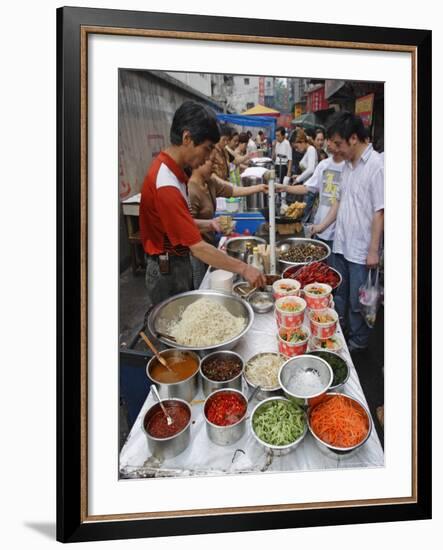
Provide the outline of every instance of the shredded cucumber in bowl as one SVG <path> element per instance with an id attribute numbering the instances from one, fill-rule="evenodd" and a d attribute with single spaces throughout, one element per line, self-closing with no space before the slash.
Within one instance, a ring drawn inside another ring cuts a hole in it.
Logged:
<path id="1" fill-rule="evenodd" d="M 258 438 L 269 445 L 280 446 L 288 445 L 294 442 L 303 434 L 305 427 L 305 418 L 303 410 L 297 405 L 288 401 L 276 400 L 264 404 L 257 409 L 253 417 L 252 422 L 253 428 Z"/>

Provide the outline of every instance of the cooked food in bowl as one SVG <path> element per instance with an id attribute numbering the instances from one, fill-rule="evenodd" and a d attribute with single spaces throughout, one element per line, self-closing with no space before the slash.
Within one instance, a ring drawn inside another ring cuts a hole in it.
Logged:
<path id="1" fill-rule="evenodd" d="M 335 353 L 327 352 L 329 351 L 314 351 L 310 353 L 310 354 L 325 360 L 329 364 L 332 369 L 333 373 L 333 381 L 331 387 L 331 389 L 341 385 L 347 380 L 349 372 L 349 368 L 345 360 Z"/>
<path id="2" fill-rule="evenodd" d="M 316 285 L 317 284 L 312 284 L 307 287 L 306 286 L 305 292 L 311 294 L 321 296 L 319 295 L 324 295 L 328 293 L 328 289 L 324 286 Z"/>
<path id="3" fill-rule="evenodd" d="M 338 287 L 341 281 L 341 277 L 339 273 L 325 263 L 321 262 L 316 262 L 301 267 L 295 266 L 288 267 L 283 274 L 283 278 L 295 279 L 299 281 L 303 289 L 307 284 L 317 283 L 322 283 L 327 284 L 334 289 Z"/>
<path id="4" fill-rule="evenodd" d="M 190 418 L 190 413 L 189 408 L 180 403 L 170 401 L 168 402 L 164 402 L 165 409 L 173 421 L 172 425 L 168 425 L 166 416 L 161 408 L 151 416 L 150 416 L 145 425 L 145 429 L 150 436 L 155 438 L 162 439 L 171 437 L 179 433 L 188 425 Z"/>
<path id="5" fill-rule="evenodd" d="M 284 301 L 283 303 L 279 304 L 278 308 L 282 311 L 287 312 L 299 312 L 305 309 L 305 307 L 301 302 L 291 301 Z"/>
<path id="6" fill-rule="evenodd" d="M 252 422 L 253 429 L 257 437 L 266 444 L 274 446 L 286 446 L 292 444 L 303 435 L 305 430 L 305 415 L 303 409 L 291 401 L 284 399 L 271 399 L 258 406 L 253 413 Z"/>
<path id="7" fill-rule="evenodd" d="M 202 372 L 208 379 L 219 382 L 231 380 L 240 374 L 243 367 L 241 359 L 233 354 L 229 355 L 223 353 L 219 355 L 216 354 L 209 358 L 202 363 Z"/>
<path id="8" fill-rule="evenodd" d="M 310 427 L 313 433 L 323 442 L 335 448 L 342 449 L 348 449 L 356 446 L 363 442 L 368 435 L 370 425 L 367 413 L 360 404 L 353 399 L 341 394 L 327 394 L 326 398 L 312 409 L 310 413 Z"/>
<path id="9" fill-rule="evenodd" d="M 149 373 L 153 380 L 163 384 L 171 384 L 183 381 L 194 375 L 199 366 L 198 361 L 190 355 L 185 352 L 179 354 L 181 355 L 165 358 L 170 368 L 163 366 L 156 358 L 152 363 L 149 370 Z"/>
<path id="10" fill-rule="evenodd" d="M 283 341 L 291 343 L 300 343 L 305 341 L 308 339 L 309 335 L 305 329 L 301 327 L 294 329 L 289 329 L 282 326 L 279 331 L 279 336 Z"/>
<path id="11" fill-rule="evenodd" d="M 218 391 L 208 398 L 205 408 L 205 414 L 208 421 L 217 426 L 229 426 L 237 423 L 244 417 L 247 409 L 247 404 L 246 400 L 242 394 L 238 392 L 226 391 Z"/>
<path id="12" fill-rule="evenodd" d="M 239 334 L 246 327 L 246 322 L 244 318 L 236 317 L 229 312 L 221 303 L 210 298 L 205 297 L 197 300 L 186 307 L 179 320 L 171 323 L 168 328 L 168 333 L 175 338 L 177 343 L 182 345 L 199 347 L 217 345 L 230 340 Z"/>
<path id="13" fill-rule="evenodd" d="M 300 284 L 298 281 L 291 279 L 281 279 L 273 283 L 273 290 L 276 297 L 281 297 L 289 295 L 293 295 L 298 292 L 300 288 Z"/>
<path id="14" fill-rule="evenodd" d="M 273 353 L 261 353 L 251 358 L 246 364 L 244 375 L 248 383 L 249 383 L 253 386 L 259 386 L 263 389 L 275 389 L 279 387 L 278 372 L 281 365 L 285 362 L 286 358 L 278 353 Z"/>
<path id="15" fill-rule="evenodd" d="M 313 310 L 311 314 L 311 320 L 317 323 L 324 324 L 332 323 L 332 322 L 336 321 L 336 316 L 335 316 L 327 311 L 317 311 Z"/>
<path id="16" fill-rule="evenodd" d="M 343 343 L 341 339 L 336 335 L 325 339 L 321 339 L 317 337 L 312 337 L 312 347 L 317 350 L 322 350 L 322 349 L 326 350 L 335 351 L 342 349 Z"/>
<path id="17" fill-rule="evenodd" d="M 324 246 L 320 244 L 316 244 L 312 243 L 306 244 L 295 244 L 288 250 L 280 253 L 279 259 L 288 262 L 300 263 L 313 260 L 319 260 L 323 259 L 326 255 L 326 250 Z"/>

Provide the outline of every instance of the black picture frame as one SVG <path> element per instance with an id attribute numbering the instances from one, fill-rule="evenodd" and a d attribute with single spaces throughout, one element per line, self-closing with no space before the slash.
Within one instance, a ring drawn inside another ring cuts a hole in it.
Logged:
<path id="1" fill-rule="evenodd" d="M 57 541 L 70 542 L 271 529 L 427 519 L 431 518 L 431 358 L 431 41 L 431 31 L 419 30 L 204 16 L 68 7 L 57 10 L 57 316 Z M 86 381 L 80 367 L 85 346 L 81 312 L 84 265 L 82 271 L 82 206 L 84 199 L 81 190 L 82 167 L 81 68 L 81 29 L 86 26 L 198 33 L 204 33 L 352 43 L 412 47 L 416 53 L 416 201 L 416 226 L 415 261 L 417 268 L 414 288 L 417 311 L 414 326 L 416 355 L 419 359 L 415 382 L 416 395 L 414 420 L 415 444 L 416 492 L 414 502 L 398 501 L 386 504 L 270 511 L 243 514 L 231 513 L 131 520 L 127 519 L 89 521 L 84 512 L 84 494 L 81 489 L 82 467 L 85 451 L 82 441 L 82 423 L 86 422 L 82 409 Z"/>

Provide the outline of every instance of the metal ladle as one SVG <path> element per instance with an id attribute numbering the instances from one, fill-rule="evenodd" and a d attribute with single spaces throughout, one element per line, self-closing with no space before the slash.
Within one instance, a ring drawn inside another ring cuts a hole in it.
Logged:
<path id="1" fill-rule="evenodd" d="M 160 405 L 161 408 L 166 417 L 168 426 L 172 425 L 174 421 L 167 411 L 163 404 L 159 394 L 158 393 L 157 387 L 153 383 L 152 385 L 152 389 L 156 399 Z"/>

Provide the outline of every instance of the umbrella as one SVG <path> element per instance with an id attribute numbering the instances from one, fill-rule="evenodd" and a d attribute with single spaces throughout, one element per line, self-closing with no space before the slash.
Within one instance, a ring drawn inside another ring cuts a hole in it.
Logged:
<path id="1" fill-rule="evenodd" d="M 324 130 L 325 130 L 324 125 L 320 123 L 318 119 L 314 113 L 305 113 L 296 118 L 292 120 L 292 124 L 300 126 L 303 128 L 312 129 L 314 130 L 318 128 Z"/>
<path id="2" fill-rule="evenodd" d="M 259 104 L 241 113 L 242 115 L 251 116 L 265 116 L 278 117 L 280 114 L 280 112 L 274 109 Z"/>

